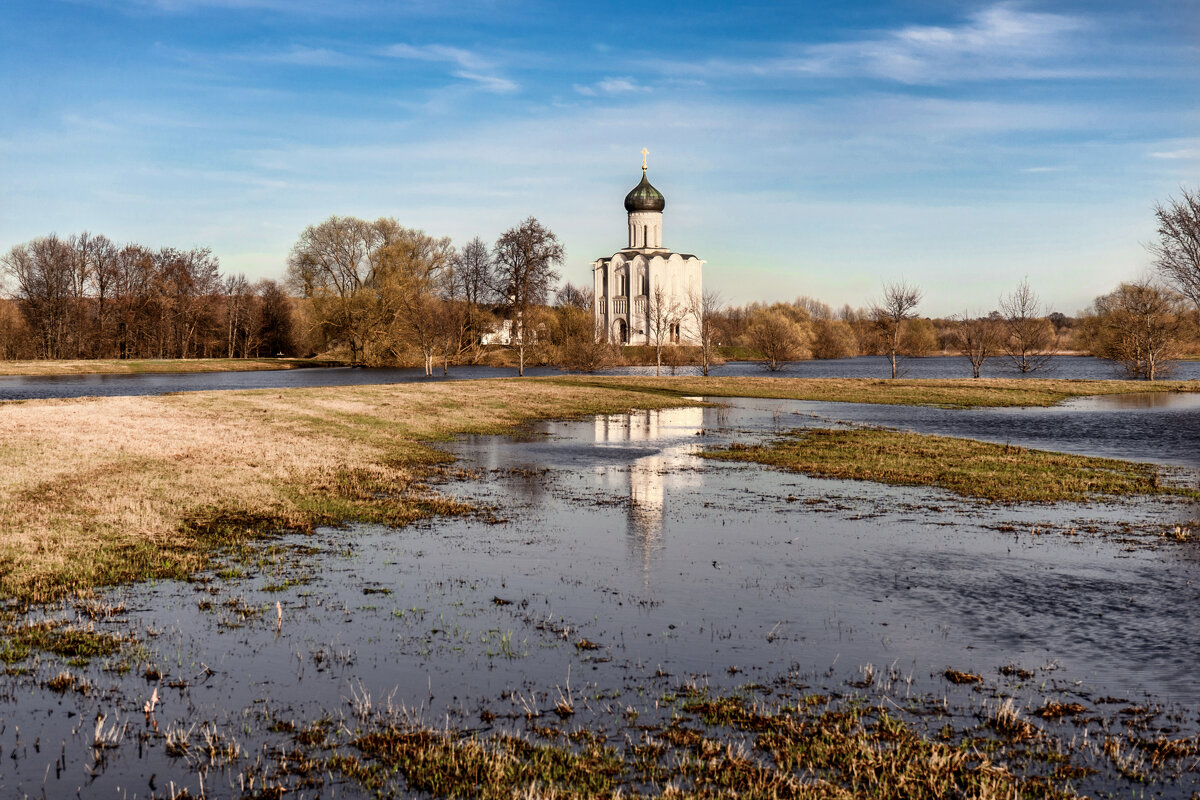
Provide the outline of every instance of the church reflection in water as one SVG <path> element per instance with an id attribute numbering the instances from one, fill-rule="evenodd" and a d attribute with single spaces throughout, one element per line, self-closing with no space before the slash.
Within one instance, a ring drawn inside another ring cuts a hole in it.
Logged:
<path id="1" fill-rule="evenodd" d="M 633 557 L 642 564 L 644 576 L 648 582 L 650 564 L 655 554 L 662 549 L 666 525 L 666 509 L 668 494 L 671 490 L 700 486 L 700 474 L 694 467 L 694 455 L 703 426 L 704 408 L 682 408 L 636 412 L 596 418 L 594 439 L 598 445 L 613 445 L 644 450 L 646 454 L 633 458 L 627 467 L 607 470 L 606 482 L 613 493 L 628 491 L 629 509 L 627 530 Z"/>

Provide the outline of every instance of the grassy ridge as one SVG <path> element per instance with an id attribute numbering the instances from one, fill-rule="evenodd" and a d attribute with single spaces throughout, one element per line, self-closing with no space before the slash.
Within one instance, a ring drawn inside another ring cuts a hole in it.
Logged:
<path id="1" fill-rule="evenodd" d="M 739 444 L 703 451 L 704 457 L 733 461 L 755 462 L 820 477 L 874 481 L 897 485 L 937 486 L 964 496 L 1003 501 L 1031 501 L 1036 502 L 1081 501 L 1101 496 L 1176 494 L 1200 497 L 1200 492 L 1164 486 L 1159 480 L 1159 468 L 1153 465 L 1022 448 L 967 439 L 876 429 L 808 429 L 760 446 Z"/>
<path id="2" fill-rule="evenodd" d="M 681 405 L 679 398 L 509 380 L 243 392 L 188 393 L 172 396 L 40 401 L 0 404 L 0 454 L 5 468 L 0 471 L 0 595 L 41 602 L 67 594 L 87 595 L 94 587 L 157 577 L 180 577 L 205 564 L 213 548 L 277 529 L 305 529 L 314 525 L 359 520 L 400 525 L 440 513 L 463 513 L 466 509 L 431 492 L 422 482 L 449 458 L 432 444 L 462 434 L 506 433 L 531 420 Z"/>
<path id="3" fill-rule="evenodd" d="M 90 359 L 47 361 L 0 361 L 0 376 L 47 376 L 93 374 L 196 373 L 238 371 L 285 370 L 310 367 L 336 366 L 335 363 L 313 359 L 289 358 L 265 358 L 231 359 L 218 358 L 214 359 L 146 359 L 142 360 Z"/>
<path id="4" fill-rule="evenodd" d="M 988 407 L 1051 406 L 1073 397 L 1150 392 L 1200 392 L 1200 381 L 1167 381 L 1143 382 L 1108 380 L 1020 379 L 955 379 L 941 380 L 844 378 L 707 377 L 568 376 L 540 379 L 562 385 L 588 386 L 684 396 L 776 398 L 802 400 L 928 406 L 955 408 Z"/>

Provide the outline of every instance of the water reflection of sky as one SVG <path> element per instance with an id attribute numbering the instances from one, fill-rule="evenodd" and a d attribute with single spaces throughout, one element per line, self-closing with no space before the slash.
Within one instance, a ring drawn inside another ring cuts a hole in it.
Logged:
<path id="1" fill-rule="evenodd" d="M 638 597 L 666 609 L 681 631 L 662 653 L 681 669 L 713 671 L 725 662 L 767 664 L 793 659 L 810 667 L 842 657 L 856 664 L 898 661 L 922 675 L 962 663 L 987 673 L 1003 663 L 1063 664 L 1064 677 L 1115 692 L 1133 690 L 1197 699 L 1191 676 L 1200 610 L 1177 613 L 1182 603 L 1192 607 L 1200 577 L 1200 558 L 1190 545 L 1162 551 L 1133 550 L 1119 541 L 1123 531 L 1157 531 L 1196 517 L 1196 505 L 1153 500 L 1106 505 L 1008 506 L 956 499 L 945 492 L 808 478 L 765 468 L 704 462 L 694 456 L 697 446 L 767 437 L 856 411 L 856 405 L 737 399 L 720 408 L 670 410 L 601 417 L 592 422 L 548 422 L 538 429 L 547 436 L 520 441 L 475 439 L 460 452 L 469 460 L 553 464 L 555 488 L 526 510 L 603 592 L 619 597 Z M 1152 409 L 1078 409 L 1077 415 L 1152 415 L 1169 411 L 1196 413 L 1196 403 Z M 865 410 L 933 412 L 931 416 L 887 416 L 886 421 L 919 423 L 965 412 L 866 406 Z M 625 615 L 609 607 L 607 628 L 631 634 Z M 589 614 L 586 596 L 558 602 L 572 613 Z M 1024 422 L 1045 416 L 1034 413 L 1007 425 L 1034 439 Z M 619 535 L 631 542 L 622 564 L 612 548 Z M 504 486 L 494 483 L 483 496 L 501 499 Z M 1076 449 L 1096 448 L 1095 442 L 1075 442 Z M 1070 432 L 1058 426 L 1059 443 Z"/>
<path id="2" fill-rule="evenodd" d="M 516 369 L 484 366 L 454 366 L 444 376 L 440 371 L 427 378 L 422 369 L 378 368 L 313 368 L 271 371 L 106 375 L 0 376 L 0 401 L 9 400 L 95 396 L 130 396 L 189 391 L 290 388 L 414 383 L 516 376 Z M 758 362 L 731 362 L 713 368 L 713 376 L 885 378 L 891 373 L 885 357 L 865 356 L 847 359 L 813 360 L 793 363 L 781 372 L 768 372 Z M 1090 357 L 1063 356 L 1054 358 L 1048 370 L 1023 375 L 1005 367 L 1003 362 L 995 359 L 986 365 L 984 377 L 1013 378 L 1040 378 L 1105 379 L 1125 377 L 1111 362 Z M 908 378 L 970 378 L 970 362 L 959 357 L 933 357 L 904 360 L 903 371 Z M 1200 361 L 1181 362 L 1172 378 L 1200 380 Z M 655 367 L 621 367 L 601 373 L 615 375 L 654 375 Z M 551 367 L 529 367 L 525 372 L 532 377 L 563 374 Z M 696 366 L 678 369 L 680 375 L 700 374 Z"/>

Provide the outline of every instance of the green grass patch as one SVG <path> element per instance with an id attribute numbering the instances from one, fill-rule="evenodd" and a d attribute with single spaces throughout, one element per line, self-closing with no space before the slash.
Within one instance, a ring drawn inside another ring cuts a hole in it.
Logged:
<path id="1" fill-rule="evenodd" d="M 531 744 L 515 737 L 499 736 L 486 740 L 463 738 L 453 733 L 428 730 L 406 730 L 394 728 L 368 734 L 354 741 L 353 745 L 367 758 L 403 775 L 409 789 L 444 797 L 472 797 L 499 800 L 510 800 L 520 790 L 537 787 L 544 792 L 561 792 L 576 797 L 610 797 L 622 764 L 614 751 L 594 745 L 578 752 L 562 747 Z"/>
<path id="2" fill-rule="evenodd" d="M 111 634 L 69 626 L 62 620 L 7 627 L 4 632 L 4 640 L 0 647 L 0 660 L 10 664 L 22 661 L 35 651 L 51 653 L 78 664 L 85 663 L 93 658 L 113 655 L 119 651 L 122 643 L 119 638 Z"/>
<path id="3" fill-rule="evenodd" d="M 1154 465 L 1059 453 L 965 439 L 879 429 L 805 429 L 767 443 L 753 445 L 737 444 L 703 451 L 704 458 L 759 463 L 819 477 L 873 481 L 895 485 L 934 486 L 965 496 L 991 500 L 1040 502 L 1083 501 L 1103 496 L 1174 494 L 1200 498 L 1200 492 L 1169 486 L 1160 481 L 1160 468 Z"/>

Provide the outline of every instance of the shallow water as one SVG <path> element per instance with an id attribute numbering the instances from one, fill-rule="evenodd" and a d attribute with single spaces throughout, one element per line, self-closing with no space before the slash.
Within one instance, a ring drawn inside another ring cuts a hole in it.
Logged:
<path id="1" fill-rule="evenodd" d="M 605 705 L 654 713 L 660 691 L 688 680 L 728 688 L 798 674 L 808 683 L 850 679 L 865 665 L 891 666 L 916 693 L 951 693 L 940 673 L 948 667 L 978 672 L 994 682 L 1001 666 L 1016 663 L 1038 677 L 1006 691 L 1034 706 L 1051 690 L 1066 690 L 1089 705 L 1102 696 L 1176 705 L 1193 726 L 1200 703 L 1193 662 L 1200 641 L 1200 553 L 1194 545 L 1161 542 L 1155 533 L 1195 515 L 1195 507 L 1150 500 L 1109 505 L 1005 506 L 962 501 L 940 491 L 818 479 L 697 458 L 696 447 L 767 436 L 846 411 L 841 405 L 741 399 L 723 407 L 667 410 L 536 425 L 527 436 L 466 438 L 451 448 L 474 475 L 442 485 L 440 490 L 495 509 L 504 522 L 455 517 L 396 531 L 372 525 L 290 537 L 233 566 L 245 573 L 203 582 L 145 585 L 108 593 L 104 600 L 127 608 L 96 628 L 135 632 L 139 643 L 125 656 L 77 668 L 43 655 L 26 674 L 0 676 L 0 789 L 10 795 L 147 797 L 173 783 L 196 791 L 202 774 L 211 794 L 232 795 L 236 772 L 289 739 L 266 729 L 272 720 L 313 720 L 329 713 L 350 728 L 362 703 L 403 705 L 432 724 L 478 727 L 481 708 L 505 717 L 551 707 L 564 690 L 579 703 L 578 724 Z M 156 686 L 163 701 L 151 720 L 159 732 L 189 732 L 195 754 L 206 723 L 244 751 L 232 773 L 192 756 L 171 758 L 140 709 Z M 85 677 L 94 691 L 57 695 L 41 685 L 64 668 Z M 118 746 L 97 756 L 91 745 L 98 713 L 118 726 Z M 965 692 L 955 701 L 970 718 L 988 696 Z M 144 679 L 147 664 L 163 671 L 162 679 Z M 600 646 L 591 652 L 574 646 L 582 638 Z M 359 796 L 338 784 L 326 794 Z M 276 632 L 276 601 L 284 619 Z"/>
<path id="2" fill-rule="evenodd" d="M 467 366 L 451 368 L 446 376 L 439 371 L 427 378 L 422 369 L 366 368 L 313 368 L 282 370 L 204 373 L 172 373 L 117 375 L 0 376 L 0 401 L 75 397 L 148 395 L 188 391 L 291 388 L 366 385 L 509 377 L 516 377 L 516 368 Z M 887 358 L 866 356 L 855 358 L 797 362 L 780 371 L 770 372 L 757 362 L 731 362 L 712 369 L 713 376 L 836 377 L 888 377 L 891 371 Z M 1008 378 L 1035 377 L 1105 379 L 1126 377 L 1110 362 L 1097 358 L 1064 356 L 1054 358 L 1046 370 L 1025 375 L 1005 367 L 1001 361 L 989 362 L 983 376 Z M 971 374 L 968 360 L 957 357 L 935 357 L 904 360 L 905 378 L 969 378 Z M 1200 380 L 1200 361 L 1181 362 L 1174 378 Z M 598 373 L 613 375 L 655 375 L 655 367 L 624 367 Z M 559 370 L 547 367 L 530 367 L 525 370 L 530 377 L 564 374 Z M 699 375 L 698 367 L 681 367 L 675 372 L 680 375 Z M 662 374 L 671 374 L 667 367 Z"/>
<path id="3" fill-rule="evenodd" d="M 1200 467 L 1200 394 L 1153 394 L 1149 393 L 1072 399 L 1051 408 L 998 408 L 956 409 L 868 404 L 799 403 L 797 408 L 824 419 L 883 426 L 925 433 L 955 436 L 1035 448 L 1188 467 Z"/>

